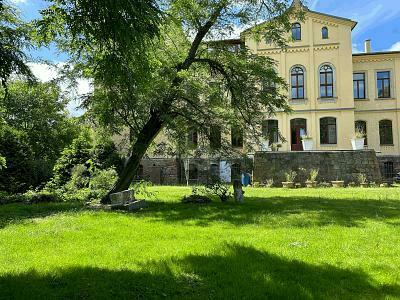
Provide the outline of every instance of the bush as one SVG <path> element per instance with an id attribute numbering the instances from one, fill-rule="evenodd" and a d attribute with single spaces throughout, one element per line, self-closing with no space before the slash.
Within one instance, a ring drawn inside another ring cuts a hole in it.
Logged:
<path id="1" fill-rule="evenodd" d="M 219 176 L 212 176 L 210 181 L 206 184 L 205 189 L 206 193 L 207 193 L 218 196 L 220 198 L 221 202 L 225 202 L 229 200 L 229 198 L 233 195 L 229 191 L 229 187 L 222 182 Z"/>
<path id="2" fill-rule="evenodd" d="M 63 200 L 56 193 L 44 190 L 42 191 L 29 191 L 24 194 L 24 201 L 30 204 L 45 203 L 56 202 L 60 202 Z"/>
<path id="3" fill-rule="evenodd" d="M 0 171 L 0 190 L 13 194 L 26 192 L 33 183 L 33 179 L 31 174 L 33 174 L 33 154 L 29 145 L 27 137 L 24 133 L 5 125 L 1 127 L 0 134 L 0 152 L 6 161 L 6 167 Z"/>

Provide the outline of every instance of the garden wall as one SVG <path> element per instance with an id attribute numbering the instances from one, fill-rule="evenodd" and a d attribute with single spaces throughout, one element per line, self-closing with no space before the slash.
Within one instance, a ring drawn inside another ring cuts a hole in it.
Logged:
<path id="1" fill-rule="evenodd" d="M 374 150 L 364 150 L 362 151 L 315 151 L 293 152 L 256 152 L 254 160 L 254 166 L 253 181 L 262 183 L 269 179 L 274 179 L 275 185 L 280 185 L 282 181 L 285 181 L 284 173 L 292 170 L 297 172 L 298 176 L 295 182 L 305 182 L 311 169 L 319 169 L 319 175 L 317 179 L 320 182 L 329 182 L 335 180 L 344 180 L 346 184 L 350 182 L 357 182 L 357 175 L 361 173 L 365 174 L 370 182 L 381 183 L 381 174 L 379 164 Z"/>

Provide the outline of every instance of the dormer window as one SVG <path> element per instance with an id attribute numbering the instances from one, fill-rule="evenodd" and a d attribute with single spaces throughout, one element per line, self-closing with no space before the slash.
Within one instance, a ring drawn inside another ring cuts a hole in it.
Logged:
<path id="1" fill-rule="evenodd" d="M 322 39 L 327 39 L 329 38 L 328 29 L 327 27 L 323 27 L 322 30 Z"/>
<path id="2" fill-rule="evenodd" d="M 292 36 L 293 40 L 298 41 L 302 40 L 301 39 L 301 25 L 298 23 L 294 23 L 292 26 Z"/>

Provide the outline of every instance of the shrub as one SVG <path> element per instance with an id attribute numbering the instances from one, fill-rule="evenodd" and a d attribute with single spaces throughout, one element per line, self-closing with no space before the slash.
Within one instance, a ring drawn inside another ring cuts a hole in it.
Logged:
<path id="1" fill-rule="evenodd" d="M 229 199 L 232 195 L 229 191 L 229 187 L 222 182 L 219 176 L 212 176 L 210 181 L 206 184 L 205 189 L 206 193 L 207 193 L 218 196 L 222 202 L 225 202 L 229 200 Z"/>
<path id="2" fill-rule="evenodd" d="M 29 145 L 27 135 L 22 132 L 12 128 L 6 125 L 2 125 L 0 129 L 0 152 L 6 161 L 6 167 L 0 171 L 0 190 L 15 194 L 24 192 L 33 184 L 33 180 L 32 176 L 33 172 L 33 153 Z M 2 166 L 4 162 L 2 158 Z"/>
<path id="3" fill-rule="evenodd" d="M 360 184 L 364 184 L 367 183 L 367 176 L 364 174 L 361 173 L 357 175 L 357 179 Z"/>
<path id="4" fill-rule="evenodd" d="M 319 169 L 311 169 L 310 172 L 308 181 L 313 182 L 315 182 L 317 178 L 319 173 Z"/>
<path id="5" fill-rule="evenodd" d="M 285 172 L 285 176 L 286 182 L 294 182 L 295 178 L 296 180 L 297 174 L 295 171 L 290 171 L 286 173 Z"/>
<path id="6" fill-rule="evenodd" d="M 56 193 L 44 190 L 42 191 L 27 191 L 24 195 L 24 201 L 30 204 L 44 203 L 57 202 L 61 202 L 62 200 Z"/>
<path id="7" fill-rule="evenodd" d="M 269 179 L 267 180 L 265 185 L 267 186 L 265 187 L 272 188 L 274 185 L 274 180 L 273 179 Z"/>
<path id="8" fill-rule="evenodd" d="M 90 166 L 89 161 L 92 155 L 92 138 L 90 134 L 86 131 L 77 138 L 72 142 L 72 144 L 63 150 L 60 157 L 57 161 L 54 167 L 53 174 L 52 184 L 58 187 L 65 185 L 71 178 L 73 168 L 78 165 L 84 165 L 88 170 Z"/>

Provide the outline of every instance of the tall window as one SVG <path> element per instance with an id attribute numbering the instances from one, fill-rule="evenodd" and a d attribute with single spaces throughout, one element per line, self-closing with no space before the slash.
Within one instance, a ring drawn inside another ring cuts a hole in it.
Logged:
<path id="1" fill-rule="evenodd" d="M 292 26 L 292 36 L 293 40 L 301 40 L 301 25 L 298 23 L 294 23 Z"/>
<path id="2" fill-rule="evenodd" d="M 354 99 L 365 99 L 366 97 L 366 95 L 365 90 L 366 92 L 365 83 L 365 73 L 354 73 L 353 76 L 353 85 Z"/>
<path id="3" fill-rule="evenodd" d="M 378 98 L 389 98 L 391 97 L 391 93 L 390 88 L 391 90 L 390 79 L 390 71 L 385 71 L 381 72 L 377 72 L 377 84 L 378 94 Z"/>
<path id="4" fill-rule="evenodd" d="M 279 137 L 278 120 L 264 120 L 262 123 L 262 130 L 263 136 L 267 139 L 268 139 L 270 144 L 279 142 Z"/>
<path id="5" fill-rule="evenodd" d="M 291 98 L 294 99 L 304 99 L 304 72 L 303 68 L 299 67 L 293 67 L 291 71 Z"/>
<path id="6" fill-rule="evenodd" d="M 334 89 L 333 70 L 331 66 L 327 65 L 324 65 L 320 67 L 320 97 L 323 98 L 332 98 L 334 95 L 333 90 L 334 92 Z"/>
<path id="7" fill-rule="evenodd" d="M 320 143 L 323 144 L 337 144 L 337 133 L 336 118 L 331 117 L 327 117 L 325 118 L 321 118 L 320 121 Z"/>
<path id="8" fill-rule="evenodd" d="M 367 125 L 366 121 L 362 121 L 360 120 L 355 122 L 355 129 L 356 131 L 364 133 L 364 145 L 366 146 L 368 145 L 367 134 Z"/>
<path id="9" fill-rule="evenodd" d="M 197 181 L 198 179 L 198 169 L 196 165 L 194 164 L 190 164 L 189 167 L 189 180 L 192 181 Z"/>
<path id="10" fill-rule="evenodd" d="M 198 144 L 198 134 L 196 130 L 190 130 L 188 134 L 188 141 L 191 146 L 197 146 Z"/>
<path id="11" fill-rule="evenodd" d="M 211 149 L 216 150 L 220 149 L 221 147 L 221 130 L 219 126 L 212 126 L 210 129 L 210 145 Z"/>
<path id="12" fill-rule="evenodd" d="M 328 33 L 328 29 L 327 27 L 323 27 L 322 30 L 322 39 L 328 39 L 329 35 Z"/>
<path id="13" fill-rule="evenodd" d="M 393 138 L 392 121 L 390 120 L 381 120 L 379 123 L 380 144 L 381 145 L 393 145 Z"/>
<path id="14" fill-rule="evenodd" d="M 231 142 L 232 146 L 238 148 L 242 148 L 243 146 L 243 131 L 241 128 L 237 127 L 232 127 L 231 132 Z"/>

